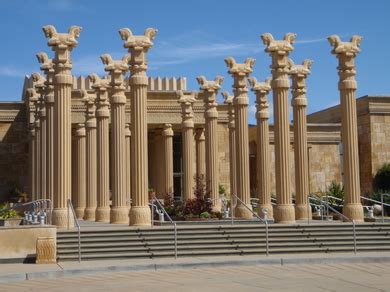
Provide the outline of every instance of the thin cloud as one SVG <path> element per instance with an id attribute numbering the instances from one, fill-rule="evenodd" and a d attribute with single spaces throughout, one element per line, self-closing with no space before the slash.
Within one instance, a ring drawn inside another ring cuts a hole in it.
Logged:
<path id="1" fill-rule="evenodd" d="M 315 38 L 315 39 L 299 40 L 295 41 L 296 44 L 307 44 L 318 43 L 327 41 L 327 38 Z"/>
<path id="2" fill-rule="evenodd" d="M 48 0 L 47 3 L 47 7 L 49 10 L 60 11 L 62 12 L 67 11 L 72 11 L 76 10 L 81 11 L 79 10 L 86 8 L 77 2 L 72 0 Z"/>
<path id="3" fill-rule="evenodd" d="M 13 67 L 11 66 L 2 66 L 4 67 L 0 67 L 0 76 L 8 77 L 12 77 L 17 78 L 23 77 L 27 74 L 31 73 L 31 71 Z"/>

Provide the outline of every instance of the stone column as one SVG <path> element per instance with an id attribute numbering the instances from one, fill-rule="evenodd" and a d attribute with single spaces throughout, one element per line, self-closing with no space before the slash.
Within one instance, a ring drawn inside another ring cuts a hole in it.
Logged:
<path id="1" fill-rule="evenodd" d="M 45 90 L 45 79 L 41 84 L 37 85 L 37 90 L 39 94 L 39 106 L 37 114 L 38 114 L 40 123 L 40 127 L 39 134 L 40 138 L 39 145 L 40 167 L 39 171 L 40 183 L 39 181 L 41 195 L 40 196 L 41 199 L 47 199 L 46 188 L 46 149 L 46 119 L 45 98 L 44 94 Z"/>
<path id="2" fill-rule="evenodd" d="M 54 158 L 53 154 L 54 148 L 53 149 L 54 143 L 54 76 L 55 74 L 54 69 L 54 65 L 52 59 L 49 59 L 46 53 L 41 52 L 37 54 L 37 59 L 41 64 L 40 69 L 45 73 L 46 77 L 45 86 L 44 88 L 46 120 L 46 130 L 45 128 L 46 142 L 45 146 L 46 148 L 46 153 L 45 157 L 46 161 L 46 168 L 45 185 L 46 198 L 51 200 L 53 203 L 54 185 Z"/>
<path id="3" fill-rule="evenodd" d="M 295 216 L 294 207 L 292 203 L 290 163 L 290 139 L 289 118 L 288 91 L 290 84 L 288 77 L 289 68 L 288 63 L 288 55 L 293 49 L 292 43 L 294 42 L 296 35 L 291 33 L 287 33 L 283 40 L 274 40 L 272 34 L 266 33 L 261 36 L 266 47 L 265 51 L 271 55 L 272 59 L 272 80 L 271 85 L 273 92 L 274 111 L 275 159 L 276 193 L 277 201 L 277 205 L 275 209 L 275 222 L 282 223 L 295 223 Z"/>
<path id="4" fill-rule="evenodd" d="M 249 82 L 256 97 L 256 102 L 257 106 L 256 108 L 257 130 L 257 146 L 256 167 L 257 189 L 257 194 L 259 201 L 258 213 L 260 217 L 264 218 L 263 208 L 267 209 L 267 219 L 273 219 L 273 208 L 271 200 L 270 161 L 269 131 L 269 109 L 268 111 L 269 105 L 267 96 L 271 89 L 271 77 L 264 82 L 257 82 L 256 78 L 252 78 L 249 78 Z"/>
<path id="5" fill-rule="evenodd" d="M 146 29 L 144 35 L 139 36 L 135 36 L 128 28 L 120 29 L 120 36 L 125 42 L 124 47 L 128 49 L 131 54 L 130 69 L 131 75 L 129 81 L 131 88 L 131 131 L 132 135 L 131 152 L 132 161 L 131 165 L 132 177 L 132 207 L 130 213 L 130 224 L 137 226 L 150 226 L 151 222 L 151 216 L 150 209 L 148 205 L 148 173 L 147 138 L 148 134 L 147 119 L 147 91 L 148 79 L 146 74 L 147 66 L 146 53 L 153 45 L 152 41 L 156 34 L 157 30 L 152 28 Z"/>
<path id="6" fill-rule="evenodd" d="M 98 222 L 110 222 L 109 189 L 109 173 L 110 169 L 109 164 L 109 121 L 110 113 L 107 90 L 109 86 L 109 82 L 108 78 L 101 79 L 95 73 L 88 76 L 92 83 L 92 87 L 96 93 L 96 99 L 97 107 L 96 111 L 97 131 L 97 188 L 96 192 L 97 194 L 97 205 L 95 219 Z"/>
<path id="7" fill-rule="evenodd" d="M 82 93 L 84 102 L 86 106 L 85 120 L 86 138 L 86 202 L 86 206 L 84 216 L 84 220 L 91 221 L 95 221 L 95 216 L 97 205 L 97 145 L 96 122 L 95 111 L 96 113 L 95 97 L 89 96 L 85 90 Z"/>
<path id="8" fill-rule="evenodd" d="M 178 91 L 179 101 L 182 109 L 182 142 L 183 164 L 183 201 L 194 198 L 194 173 L 193 169 L 194 163 L 194 134 L 193 136 L 194 123 L 193 104 L 195 100 L 193 92 L 189 95 L 185 95 L 182 91 Z"/>
<path id="9" fill-rule="evenodd" d="M 219 182 L 218 159 L 218 142 L 217 125 L 218 115 L 216 97 L 218 91 L 221 87 L 223 81 L 223 77 L 217 76 L 214 81 L 207 81 L 204 76 L 200 76 L 196 78 L 200 86 L 200 93 L 204 100 L 205 112 L 205 134 L 206 138 L 205 142 L 206 154 L 206 189 L 212 201 L 212 210 L 215 212 L 221 212 L 221 203 L 219 199 Z"/>
<path id="10" fill-rule="evenodd" d="M 205 173 L 205 133 L 204 128 L 196 128 L 195 132 L 196 150 L 196 174 L 198 179 L 204 179 Z"/>
<path id="11" fill-rule="evenodd" d="M 163 198 L 164 192 L 164 168 L 163 166 L 164 162 L 164 158 L 162 152 L 163 139 L 162 138 L 162 129 L 158 127 L 155 131 L 155 149 L 154 147 L 155 155 L 155 159 L 156 157 L 154 168 L 155 166 L 156 179 L 155 177 L 156 189 L 156 194 L 157 198 Z"/>
<path id="12" fill-rule="evenodd" d="M 306 220 L 311 217 L 311 207 L 308 206 L 309 184 L 309 172 L 308 153 L 306 111 L 307 106 L 306 89 L 306 77 L 310 74 L 311 60 L 304 60 L 303 65 L 295 65 L 290 59 L 290 73 L 292 81 L 292 85 L 291 89 L 292 93 L 293 120 L 294 132 L 294 154 L 295 176 L 295 190 L 296 194 L 295 207 L 295 216 L 296 220 Z"/>
<path id="13" fill-rule="evenodd" d="M 331 52 L 338 58 L 339 64 L 338 69 L 339 79 L 339 83 L 341 115 L 341 124 L 343 152 L 344 180 L 344 188 L 345 192 L 343 214 L 353 220 L 360 222 L 364 222 L 363 208 L 361 204 L 360 195 L 359 161 L 358 152 L 358 135 L 357 130 L 356 95 L 357 84 L 355 77 L 356 74 L 355 59 L 360 50 L 361 37 L 357 35 L 352 36 L 349 42 L 342 42 L 338 35 L 333 35 L 328 38 L 330 44 L 335 47 Z"/>
<path id="14" fill-rule="evenodd" d="M 30 194 L 29 192 L 30 200 L 32 201 L 37 199 L 37 178 L 36 165 L 37 161 L 36 156 L 36 146 L 35 123 L 35 115 L 38 98 L 38 96 L 36 93 L 35 88 L 29 88 L 26 90 L 27 102 L 27 110 L 29 114 L 28 127 L 29 125 L 29 178 Z"/>
<path id="15" fill-rule="evenodd" d="M 76 40 L 80 34 L 81 28 L 77 26 L 71 26 L 68 33 L 58 33 L 54 27 L 50 25 L 42 28 L 48 40 L 48 45 L 51 46 L 56 55 L 53 60 L 55 73 L 54 80 L 54 137 L 53 141 L 54 157 L 54 209 L 52 215 L 52 223 L 58 227 L 62 228 L 67 226 L 68 219 L 67 202 L 71 195 L 71 94 L 73 79 L 71 72 L 72 64 L 70 58 L 70 54 L 72 50 L 78 43 Z M 71 217 L 69 220 L 74 223 Z"/>
<path id="16" fill-rule="evenodd" d="M 109 72 L 111 78 L 110 85 L 111 120 L 112 148 L 112 206 L 110 214 L 110 222 L 116 224 L 125 224 L 129 222 L 128 213 L 128 209 L 126 201 L 126 175 L 125 160 L 126 156 L 125 151 L 125 107 L 126 101 L 124 81 L 123 76 L 128 70 L 129 55 L 125 55 L 121 60 L 112 61 L 111 55 L 105 54 L 100 57 L 106 66 L 105 71 Z"/>
<path id="17" fill-rule="evenodd" d="M 228 117 L 229 139 L 229 157 L 230 179 L 230 193 L 236 195 L 237 195 L 237 190 L 236 179 L 237 175 L 236 164 L 236 145 L 235 118 L 233 100 L 234 97 L 227 92 L 223 92 L 222 94 L 224 98 L 225 102 L 228 106 Z"/>
<path id="18" fill-rule="evenodd" d="M 130 129 L 131 125 L 127 123 L 126 125 L 125 132 L 125 139 L 126 165 L 126 199 L 127 205 L 130 211 L 131 201 L 131 131 Z"/>
<path id="19" fill-rule="evenodd" d="M 173 196 L 173 139 L 174 133 L 172 129 L 172 124 L 163 124 L 162 134 L 163 164 L 163 193 L 164 195 L 168 194 Z"/>
<path id="20" fill-rule="evenodd" d="M 79 219 L 83 219 L 85 214 L 86 202 L 86 184 L 87 180 L 86 173 L 86 164 L 87 160 L 86 155 L 86 133 L 84 124 L 81 123 L 76 126 L 73 137 L 73 144 L 74 142 L 73 151 L 73 162 L 72 201 L 73 202 L 77 218 Z"/>
<path id="21" fill-rule="evenodd" d="M 236 166 L 237 180 L 236 182 L 237 194 L 236 194 L 247 207 L 251 208 L 250 200 L 249 163 L 249 150 L 248 127 L 248 106 L 249 102 L 247 84 L 247 79 L 252 70 L 255 60 L 251 58 L 247 58 L 243 64 L 239 64 L 231 57 L 224 59 L 234 80 L 233 88 L 234 94 L 233 104 L 234 103 L 236 135 Z M 245 218 L 249 219 L 253 218 L 252 213 L 238 201 L 235 211 L 235 215 L 240 218 Z"/>

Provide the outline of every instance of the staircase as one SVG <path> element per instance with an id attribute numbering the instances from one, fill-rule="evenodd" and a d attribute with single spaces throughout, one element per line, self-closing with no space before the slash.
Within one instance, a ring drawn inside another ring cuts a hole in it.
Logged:
<path id="1" fill-rule="evenodd" d="M 139 229 L 127 227 L 107 227 L 94 230 L 90 228 L 81 231 L 81 255 L 83 260 L 121 259 L 130 258 L 157 258 L 174 256 L 174 234 L 172 226 L 163 226 L 145 229 Z M 177 239 L 178 257 L 199 256 L 235 255 L 265 255 L 266 249 L 265 224 L 211 225 L 186 225 L 177 227 Z M 322 224 L 314 223 L 309 225 L 305 224 L 286 225 L 276 224 L 269 225 L 269 254 L 325 253 L 344 252 L 353 252 L 353 236 L 351 223 L 328 223 Z M 363 223 L 356 225 L 357 241 L 357 252 L 382 251 L 390 251 L 390 223 Z M 76 231 L 57 231 L 57 256 L 59 261 L 73 261 L 78 260 L 78 239 Z"/>

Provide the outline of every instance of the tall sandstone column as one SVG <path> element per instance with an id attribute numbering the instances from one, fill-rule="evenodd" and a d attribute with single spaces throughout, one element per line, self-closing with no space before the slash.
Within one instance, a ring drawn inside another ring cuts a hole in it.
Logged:
<path id="1" fill-rule="evenodd" d="M 311 218 L 311 207 L 308 206 L 309 184 L 309 169 L 308 156 L 306 110 L 307 106 L 306 89 L 306 78 L 310 73 L 310 69 L 312 64 L 312 60 L 304 60 L 303 65 L 294 65 L 290 59 L 291 64 L 290 71 L 292 82 L 292 105 L 293 109 L 294 145 L 295 184 L 296 199 L 295 204 L 295 216 L 296 220 L 302 220 Z"/>
<path id="2" fill-rule="evenodd" d="M 163 194 L 166 195 L 166 194 L 173 195 L 173 139 L 174 133 L 172 129 L 172 124 L 163 124 L 162 134 L 163 162 L 163 173 L 162 171 L 163 179 Z"/>
<path id="3" fill-rule="evenodd" d="M 36 85 L 37 91 L 39 94 L 39 104 L 38 113 L 40 124 L 39 139 L 40 137 L 39 146 L 40 166 L 39 173 L 39 177 L 40 182 L 39 183 L 40 187 L 41 199 L 47 199 L 46 188 L 46 154 L 47 156 L 46 149 L 46 130 L 47 128 L 45 98 L 45 83 L 46 81 L 44 77 L 40 78 L 40 83 Z"/>
<path id="4" fill-rule="evenodd" d="M 86 140 L 86 206 L 84 216 L 84 220 L 91 221 L 95 221 L 95 216 L 97 205 L 97 147 L 96 122 L 95 111 L 96 113 L 95 97 L 89 96 L 87 92 L 83 90 L 83 100 L 86 106 L 85 118 Z"/>
<path id="5" fill-rule="evenodd" d="M 161 150 L 163 143 L 162 132 L 162 128 L 157 128 L 155 131 L 155 140 L 154 149 L 155 153 L 154 155 L 156 159 L 155 160 L 155 166 L 154 164 L 156 174 L 155 183 L 156 184 L 155 188 L 157 198 L 158 198 L 162 199 L 164 194 L 164 158 L 162 152 L 161 154 L 162 148 Z"/>
<path id="6" fill-rule="evenodd" d="M 236 157 L 236 145 L 235 118 L 233 100 L 234 96 L 230 96 L 228 92 L 223 92 L 222 94 L 224 98 L 225 102 L 228 106 L 228 117 L 229 139 L 229 152 L 230 184 L 230 193 L 236 195 L 237 195 L 237 180 Z"/>
<path id="7" fill-rule="evenodd" d="M 146 74 L 147 66 L 146 54 L 153 45 L 152 41 L 155 37 L 157 30 L 153 28 L 146 29 L 143 36 L 134 36 L 130 29 L 124 28 L 119 31 L 121 37 L 125 42 L 124 47 L 128 49 L 131 54 L 130 69 L 131 73 L 129 83 L 131 87 L 131 131 L 132 135 L 131 152 L 132 161 L 131 165 L 132 175 L 132 206 L 130 212 L 130 224 L 137 226 L 151 226 L 151 216 L 150 209 L 148 205 L 148 155 L 147 151 L 148 147 L 147 139 L 148 135 L 147 120 L 147 91 L 148 79 Z"/>
<path id="8" fill-rule="evenodd" d="M 205 120 L 206 166 L 206 189 L 209 194 L 212 201 L 212 210 L 215 212 L 221 212 L 221 203 L 219 199 L 219 182 L 218 159 L 218 142 L 217 125 L 218 115 L 216 98 L 218 90 L 220 89 L 223 81 L 223 77 L 217 76 L 214 81 L 207 81 L 204 76 L 198 76 L 197 80 L 200 86 L 200 93 L 204 100 L 205 112 Z"/>
<path id="9" fill-rule="evenodd" d="M 182 142 L 183 164 L 183 197 L 184 201 L 194 198 L 194 173 L 193 169 L 194 165 L 194 121 L 193 104 L 195 101 L 194 94 L 186 95 L 180 90 L 178 93 L 179 100 L 177 101 L 180 103 L 182 111 Z"/>
<path id="10" fill-rule="evenodd" d="M 109 72 L 111 78 L 110 87 L 111 119 L 111 129 L 112 139 L 111 143 L 112 147 L 112 186 L 112 206 L 110 214 L 110 223 L 117 224 L 124 224 L 128 223 L 128 208 L 126 202 L 126 177 L 125 160 L 126 156 L 125 149 L 125 107 L 126 101 L 124 81 L 123 75 L 128 71 L 128 67 L 129 55 L 125 55 L 121 60 L 113 60 L 110 55 L 105 54 L 100 57 L 106 66 L 105 71 Z"/>
<path id="11" fill-rule="evenodd" d="M 74 206 L 77 218 L 79 219 L 83 219 L 85 214 L 86 202 L 86 196 L 87 186 L 86 184 L 87 180 L 86 173 L 87 175 L 86 168 L 87 159 L 86 156 L 86 137 L 85 124 L 79 122 L 74 130 L 73 141 L 74 145 L 72 151 L 73 164 L 72 199 Z"/>
<path id="12" fill-rule="evenodd" d="M 338 68 L 339 80 L 338 86 L 340 91 L 341 116 L 343 152 L 344 178 L 344 187 L 345 193 L 343 214 L 353 220 L 360 222 L 364 222 L 363 208 L 361 204 L 360 195 L 359 161 L 358 152 L 357 118 L 356 107 L 356 95 L 357 83 L 355 79 L 356 72 L 355 59 L 360 50 L 361 37 L 357 35 L 352 36 L 349 42 L 342 42 L 338 35 L 333 35 L 328 38 L 330 43 L 334 48 L 331 52 L 338 58 L 339 64 Z"/>
<path id="13" fill-rule="evenodd" d="M 259 199 L 259 204 L 258 213 L 263 219 L 265 214 L 262 209 L 267 208 L 267 219 L 273 219 L 273 208 L 271 198 L 270 164 L 269 127 L 269 105 L 267 97 L 271 89 L 271 77 L 264 82 L 257 82 L 256 78 L 249 78 L 249 82 L 256 97 L 256 102 L 257 106 L 256 108 L 257 130 L 257 145 L 256 168 L 257 195 Z"/>
<path id="14" fill-rule="evenodd" d="M 198 179 L 204 178 L 206 170 L 205 169 L 205 164 L 206 166 L 205 159 L 205 129 L 203 128 L 196 128 L 195 132 L 196 150 L 196 175 Z"/>
<path id="15" fill-rule="evenodd" d="M 253 67 L 255 60 L 251 58 L 247 58 L 243 64 L 239 64 L 231 57 L 229 57 L 224 60 L 229 69 L 229 74 L 231 74 L 234 80 L 233 88 L 234 94 L 234 98 L 233 100 L 235 113 L 236 141 L 236 169 L 237 179 L 236 183 L 237 193 L 236 195 L 241 199 L 242 203 L 238 201 L 235 211 L 235 215 L 240 218 L 252 219 L 253 215 L 247 208 L 251 209 L 250 198 L 250 189 L 249 158 L 249 150 L 248 127 L 248 106 L 249 102 L 247 84 L 248 75 L 253 72 Z M 243 206 L 244 203 L 247 207 Z"/>
<path id="16" fill-rule="evenodd" d="M 109 122 L 110 112 L 107 91 L 109 87 L 109 78 L 99 78 L 95 73 L 88 76 L 92 83 L 92 87 L 96 93 L 96 101 L 97 105 L 96 114 L 97 146 L 97 205 L 95 219 L 98 222 L 110 222 L 109 190 Z"/>
<path id="17" fill-rule="evenodd" d="M 79 37 L 81 28 L 77 26 L 71 26 L 68 33 L 58 33 L 54 27 L 50 25 L 42 27 L 49 44 L 52 48 L 55 53 L 54 62 L 55 75 L 54 78 L 54 137 L 53 141 L 54 157 L 54 209 L 52 215 L 52 223 L 60 228 L 66 227 L 68 221 L 67 202 L 70 198 L 71 194 L 71 94 L 73 79 L 71 72 L 72 64 L 70 58 L 70 54 L 72 50 L 78 43 L 76 39 Z M 68 220 L 73 220 L 73 217 Z"/>
<path id="18" fill-rule="evenodd" d="M 289 70 L 288 61 L 288 55 L 293 49 L 292 43 L 294 42 L 296 35 L 292 33 L 287 33 L 282 40 L 275 40 L 271 34 L 265 32 L 261 37 L 266 47 L 265 51 L 271 55 L 272 59 L 272 80 L 271 84 L 273 92 L 275 135 L 275 160 L 276 190 L 277 204 L 274 216 L 277 223 L 295 223 L 295 216 L 294 207 L 292 203 L 290 163 L 289 164 L 290 154 L 290 141 L 288 92 L 290 85 L 288 77 Z"/>
<path id="19" fill-rule="evenodd" d="M 38 60 L 41 64 L 40 69 L 44 72 L 46 77 L 45 86 L 45 91 L 44 93 L 45 97 L 46 127 L 45 131 L 46 139 L 46 153 L 45 157 L 46 161 L 46 178 L 45 176 L 46 185 L 45 190 L 46 194 L 46 198 L 53 202 L 54 186 L 54 153 L 53 155 L 54 147 L 54 82 L 54 78 L 55 74 L 54 65 L 52 59 L 49 59 L 46 53 L 41 52 L 36 55 Z"/>
<path id="20" fill-rule="evenodd" d="M 131 129 L 130 131 L 131 125 L 127 123 L 126 125 L 125 132 L 125 142 L 126 160 L 125 158 L 126 166 L 126 202 L 129 209 L 130 211 L 131 201 Z"/>
<path id="21" fill-rule="evenodd" d="M 35 123 L 35 114 L 38 98 L 38 96 L 34 88 L 29 88 L 26 90 L 27 102 L 27 110 L 29 114 L 29 122 L 28 120 L 29 128 L 29 174 L 30 198 L 32 201 L 37 199 L 37 180 L 36 165 L 37 161 L 35 156 L 36 154 L 36 146 Z"/>

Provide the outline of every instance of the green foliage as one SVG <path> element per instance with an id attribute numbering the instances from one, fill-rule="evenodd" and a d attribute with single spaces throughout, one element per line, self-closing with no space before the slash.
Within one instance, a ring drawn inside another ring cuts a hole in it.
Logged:
<path id="1" fill-rule="evenodd" d="M 203 212 L 198 216 L 201 218 L 207 218 L 205 219 L 211 218 L 211 214 L 208 212 Z"/>
<path id="2" fill-rule="evenodd" d="M 10 206 L 9 203 L 4 203 L 6 204 L 0 204 L 0 219 L 9 219 L 18 217 L 18 215 L 16 211 L 12 209 L 9 209 L 8 209 Z"/>
<path id="3" fill-rule="evenodd" d="M 219 194 L 222 195 L 226 193 L 226 189 L 224 185 L 220 184 L 219 185 Z"/>
<path id="4" fill-rule="evenodd" d="M 374 186 L 374 190 L 378 192 L 390 192 L 390 163 L 384 163 L 380 169 L 377 172 L 374 177 L 374 182 L 373 180 Z"/>
<path id="5" fill-rule="evenodd" d="M 341 184 L 336 182 L 337 181 L 332 181 L 330 185 L 328 186 L 326 192 L 325 190 L 325 195 L 332 196 L 343 200 L 344 198 L 344 188 Z M 335 199 L 329 198 L 328 201 L 331 205 L 340 205 L 343 203 L 340 201 Z"/>

